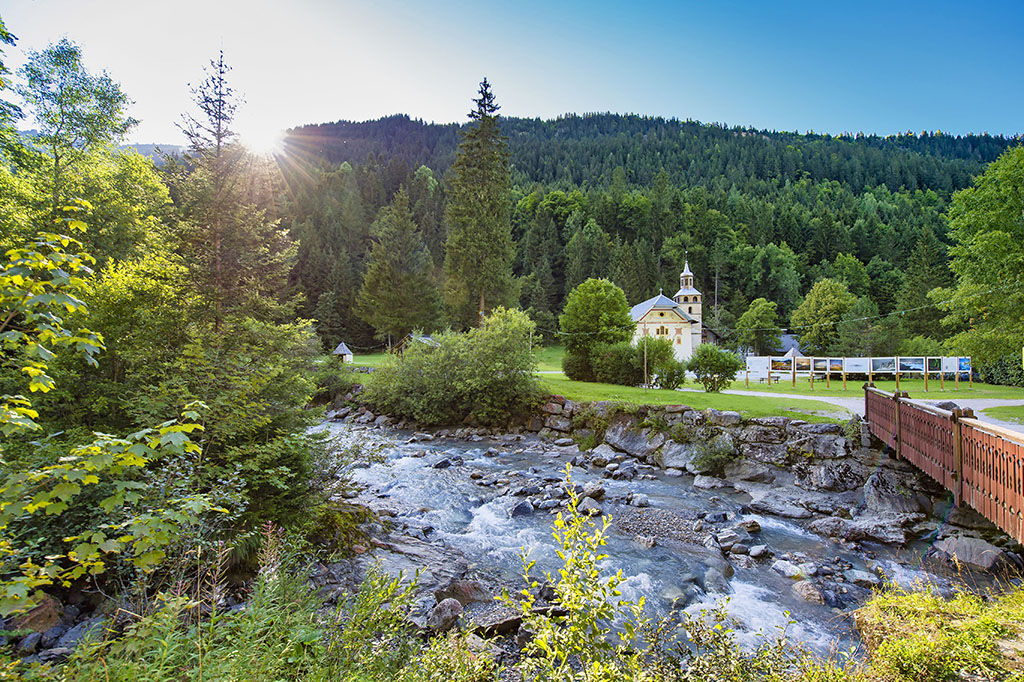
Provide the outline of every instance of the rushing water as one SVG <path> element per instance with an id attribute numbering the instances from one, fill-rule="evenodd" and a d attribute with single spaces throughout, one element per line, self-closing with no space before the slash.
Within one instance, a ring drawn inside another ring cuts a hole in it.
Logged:
<path id="1" fill-rule="evenodd" d="M 384 461 L 355 471 L 352 478 L 364 488 L 360 499 L 395 512 L 397 529 L 461 551 L 480 574 L 516 589 L 521 588 L 522 554 L 525 549 L 541 571 L 554 571 L 558 566 L 552 534 L 552 513 L 544 511 L 512 518 L 511 509 L 525 498 L 508 495 L 509 486 L 480 487 L 469 475 L 476 470 L 486 477 L 503 476 L 513 487 L 559 480 L 571 454 L 552 452 L 532 435 L 518 442 L 485 439 L 477 443 L 438 438 L 430 442 L 405 443 L 410 433 L 371 429 L 329 422 L 324 427 L 343 440 L 382 444 Z M 756 520 L 762 527 L 755 543 L 767 545 L 776 556 L 789 552 L 801 553 L 814 563 L 826 564 L 840 558 L 857 569 L 881 568 L 889 579 L 906 585 L 924 579 L 942 588 L 948 586 L 946 578 L 920 569 L 921 546 L 898 552 L 883 546 L 866 545 L 857 552 L 810 532 L 796 521 L 744 512 L 745 494 L 729 490 L 702 490 L 692 487 L 692 477 L 670 478 L 653 469 L 655 480 L 617 481 L 601 477 L 601 472 L 574 467 L 572 474 L 575 483 L 602 482 L 609 498 L 623 497 L 630 492 L 647 494 L 652 508 L 668 509 L 692 518 L 714 511 L 728 511 L 731 520 L 720 528 L 729 528 L 744 520 Z M 793 581 L 771 570 L 771 559 L 749 568 L 736 567 L 724 591 L 702 590 L 685 610 L 693 614 L 726 598 L 727 611 L 740 625 L 740 640 L 750 644 L 790 622 L 787 634 L 820 652 L 835 648 L 845 649 L 856 643 L 849 611 L 857 605 L 849 602 L 841 609 L 804 601 L 792 591 Z M 622 588 L 625 598 L 645 597 L 651 615 L 668 615 L 671 599 L 701 580 L 709 567 L 723 565 L 717 553 L 671 541 L 648 548 L 616 530 L 612 525 L 603 568 L 611 572 L 621 570 L 626 580 Z M 440 460 L 461 458 L 464 463 L 441 469 L 432 466 Z M 616 504 L 604 502 L 605 512 L 615 517 Z M 866 596 L 867 591 L 851 588 L 851 595 Z M 493 445 L 502 451 L 496 456 L 486 454 Z"/>

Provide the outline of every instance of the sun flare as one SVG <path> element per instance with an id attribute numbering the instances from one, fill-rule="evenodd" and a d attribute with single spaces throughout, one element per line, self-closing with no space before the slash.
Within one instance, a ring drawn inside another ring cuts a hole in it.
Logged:
<path id="1" fill-rule="evenodd" d="M 244 146 L 250 151 L 255 154 L 272 156 L 281 152 L 283 147 L 284 130 L 267 130 L 265 131 L 254 131 L 242 135 L 241 140 Z"/>

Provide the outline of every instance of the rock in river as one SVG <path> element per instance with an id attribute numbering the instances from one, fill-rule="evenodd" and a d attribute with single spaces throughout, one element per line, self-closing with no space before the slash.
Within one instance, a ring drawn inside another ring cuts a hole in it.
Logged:
<path id="1" fill-rule="evenodd" d="M 452 628 L 456 623 L 462 612 L 462 606 L 458 600 L 453 598 L 447 598 L 436 605 L 431 612 L 428 618 L 427 623 L 428 627 L 435 632 L 444 632 Z"/>

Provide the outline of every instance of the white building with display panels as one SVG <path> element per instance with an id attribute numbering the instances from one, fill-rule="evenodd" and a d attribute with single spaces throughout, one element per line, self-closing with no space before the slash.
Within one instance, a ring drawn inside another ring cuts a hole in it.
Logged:
<path id="1" fill-rule="evenodd" d="M 672 299 L 660 294 L 632 307 L 631 316 L 637 325 L 634 341 L 641 342 L 644 336 L 667 339 L 672 343 L 676 358 L 682 361 L 688 360 L 696 347 L 703 341 L 713 341 L 713 335 L 702 325 L 702 294 L 694 288 L 693 276 L 687 262 L 680 276 L 680 288 Z"/>

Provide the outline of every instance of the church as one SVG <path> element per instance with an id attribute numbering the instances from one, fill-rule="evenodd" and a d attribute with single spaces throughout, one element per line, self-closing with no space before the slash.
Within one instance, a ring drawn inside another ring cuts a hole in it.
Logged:
<path id="1" fill-rule="evenodd" d="M 667 339 L 672 343 L 676 358 L 681 361 L 688 360 L 697 346 L 702 342 L 715 343 L 718 337 L 702 324 L 702 294 L 694 288 L 693 276 L 687 261 L 680 276 L 680 288 L 671 299 L 661 293 L 632 307 L 630 316 L 637 325 L 633 342 L 641 343 L 644 336 Z"/>

